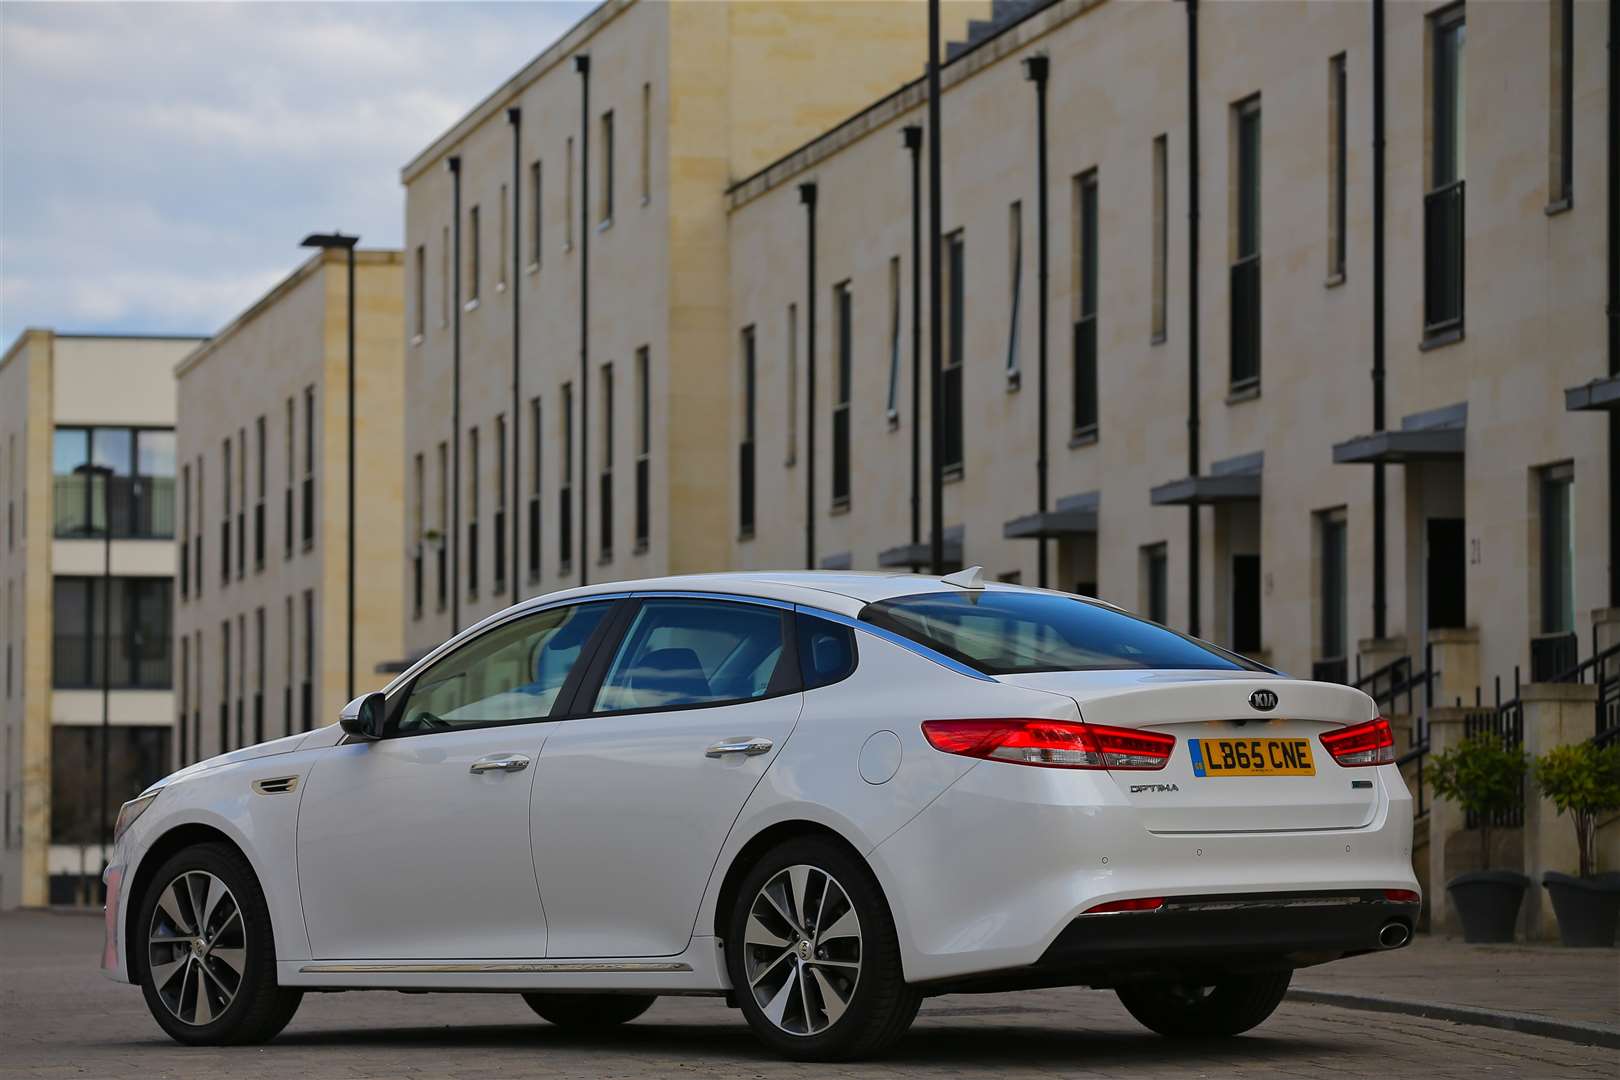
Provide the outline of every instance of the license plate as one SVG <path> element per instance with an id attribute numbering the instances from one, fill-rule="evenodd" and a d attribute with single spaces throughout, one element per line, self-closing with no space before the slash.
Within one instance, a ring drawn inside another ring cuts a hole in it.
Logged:
<path id="1" fill-rule="evenodd" d="M 1197 777 L 1255 776 L 1309 776 L 1315 773 L 1310 743 L 1307 738 L 1220 738 L 1189 740 L 1194 772 Z"/>

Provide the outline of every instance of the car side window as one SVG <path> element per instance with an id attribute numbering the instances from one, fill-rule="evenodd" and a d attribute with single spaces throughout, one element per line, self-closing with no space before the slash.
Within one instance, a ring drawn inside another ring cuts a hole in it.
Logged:
<path id="1" fill-rule="evenodd" d="M 391 722 L 389 734 L 407 734 L 545 719 L 550 716 L 562 688 L 590 638 L 609 611 L 611 603 L 597 602 L 547 610 L 491 630 L 449 653 L 426 669 L 413 683 L 403 708 Z"/>
<path id="2" fill-rule="evenodd" d="M 680 598 L 652 599 L 642 601 L 608 669 L 595 702 L 593 712 L 644 710 L 751 700 L 786 687 L 776 684 L 784 647 L 784 615 L 777 608 L 735 602 Z"/>
<path id="3" fill-rule="evenodd" d="M 796 630 L 797 648 L 803 688 L 809 690 L 841 681 L 854 671 L 857 660 L 855 637 L 851 629 L 826 619 L 800 612 L 796 617 Z"/>

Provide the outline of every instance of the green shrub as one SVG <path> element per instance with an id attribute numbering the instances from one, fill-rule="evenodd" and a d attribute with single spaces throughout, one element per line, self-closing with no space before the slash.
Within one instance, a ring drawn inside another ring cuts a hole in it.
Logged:
<path id="1" fill-rule="evenodd" d="M 1518 805 L 1522 798 L 1524 778 L 1529 764 L 1527 754 L 1517 746 L 1507 745 L 1499 735 L 1480 733 L 1467 738 L 1453 748 L 1434 756 L 1432 786 L 1436 797 L 1456 803 L 1480 822 L 1483 850 L 1482 867 L 1489 870 L 1491 862 L 1491 820 L 1494 815 Z"/>
<path id="2" fill-rule="evenodd" d="M 1559 814 L 1569 813 L 1576 830 L 1579 854 L 1579 873 L 1583 878 L 1595 873 L 1595 831 L 1597 816 L 1620 808 L 1620 742 L 1600 748 L 1589 741 L 1578 744 L 1555 747 L 1535 760 L 1534 778 L 1542 793 L 1553 802 Z"/>

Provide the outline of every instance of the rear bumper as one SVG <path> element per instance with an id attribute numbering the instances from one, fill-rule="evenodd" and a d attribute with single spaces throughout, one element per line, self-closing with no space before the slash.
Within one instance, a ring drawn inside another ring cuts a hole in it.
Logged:
<path id="1" fill-rule="evenodd" d="M 1033 966 L 952 980 L 948 986 L 930 988 L 937 993 L 1061 985 L 1115 986 L 1124 983 L 1159 980 L 1212 981 L 1235 974 L 1287 971 L 1361 953 L 1404 947 L 1415 928 L 1420 904 L 1389 901 L 1381 890 L 1187 896 L 1168 899 L 1162 908 L 1152 911 L 1081 915 L 1069 922 Z M 1393 926 L 1391 935 L 1399 944 L 1385 944 L 1380 933 Z"/>

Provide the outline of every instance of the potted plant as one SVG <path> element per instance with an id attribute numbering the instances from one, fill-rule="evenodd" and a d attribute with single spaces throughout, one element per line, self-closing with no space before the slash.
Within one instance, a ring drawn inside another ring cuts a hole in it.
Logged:
<path id="1" fill-rule="evenodd" d="M 1462 923 L 1465 942 L 1512 942 L 1520 908 L 1531 879 L 1515 871 L 1492 869 L 1491 824 L 1493 816 L 1516 805 L 1522 797 L 1524 777 L 1528 767 L 1527 755 L 1517 746 L 1508 746 L 1499 735 L 1483 733 L 1468 737 L 1453 748 L 1434 756 L 1432 785 L 1436 797 L 1456 803 L 1479 822 L 1482 850 L 1479 870 L 1453 876 L 1446 886 Z"/>
<path id="2" fill-rule="evenodd" d="M 1617 924 L 1620 920 L 1620 873 L 1596 873 L 1595 831 L 1599 814 L 1620 809 L 1620 742 L 1601 747 L 1587 742 L 1555 747 L 1535 760 L 1534 778 L 1541 791 L 1552 802 L 1560 815 L 1569 814 L 1577 835 L 1579 877 L 1549 870 L 1542 879 L 1551 896 L 1563 943 L 1567 946 L 1611 947 L 1615 944 Z"/>

